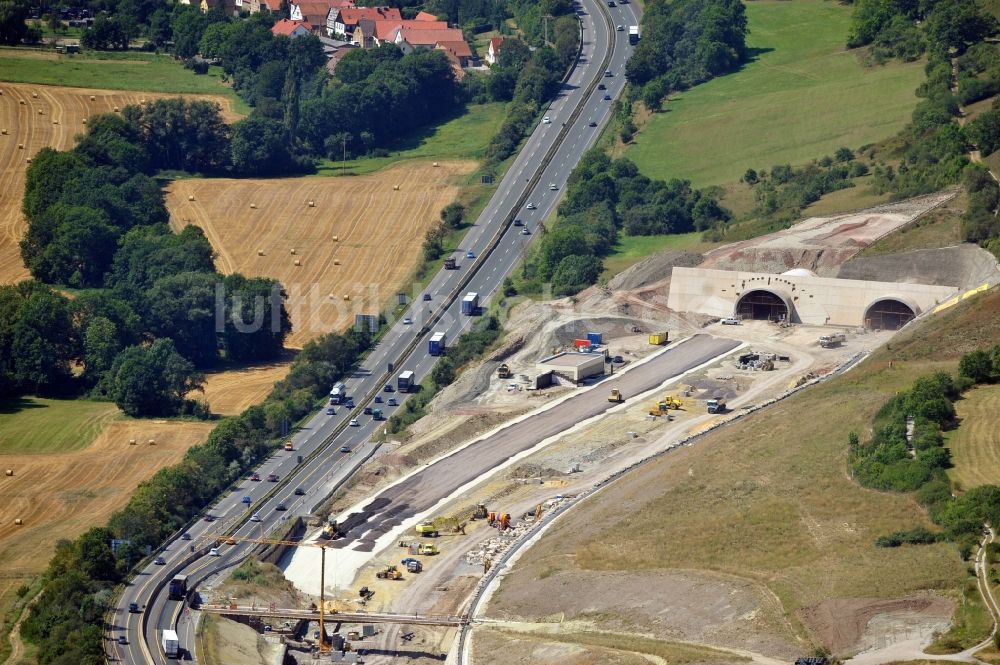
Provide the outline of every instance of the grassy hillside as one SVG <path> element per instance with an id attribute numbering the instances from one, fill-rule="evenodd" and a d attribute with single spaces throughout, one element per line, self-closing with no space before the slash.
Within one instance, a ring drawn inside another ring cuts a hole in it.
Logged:
<path id="1" fill-rule="evenodd" d="M 234 110 L 243 114 L 249 114 L 249 107 L 226 85 L 221 82 L 222 70 L 218 67 L 212 67 L 207 75 L 197 75 L 170 56 L 150 53 L 136 53 L 89 52 L 76 55 L 60 55 L 50 51 L 16 48 L 0 48 L 0 81 L 115 90 L 222 95 L 233 100 Z"/>
<path id="2" fill-rule="evenodd" d="M 0 455 L 13 454 L 34 454 L 66 452 L 87 447 L 109 421 L 121 414 L 113 403 L 79 400 L 56 400 L 27 397 L 11 401 L 0 402 Z"/>
<path id="3" fill-rule="evenodd" d="M 949 473 L 951 479 L 963 489 L 985 484 L 1000 484 L 1000 431 L 997 427 L 997 416 L 1000 412 L 1000 385 L 980 386 L 970 391 L 956 405 L 956 411 L 961 424 L 958 428 L 949 434 L 947 445 L 951 453 L 954 466 Z"/>
<path id="4" fill-rule="evenodd" d="M 767 590 L 781 605 L 760 610 L 774 622 L 787 621 L 799 638 L 818 641 L 810 628 L 810 609 L 830 599 L 898 598 L 934 588 L 951 594 L 964 585 L 965 567 L 952 543 L 885 549 L 873 546 L 876 536 L 920 525 L 932 527 L 920 506 L 910 496 L 864 490 L 848 476 L 846 462 L 849 432 L 867 433 L 876 410 L 896 391 L 909 385 L 916 377 L 935 370 L 954 370 L 961 354 L 994 342 L 1000 334 L 1000 291 L 992 291 L 946 311 L 897 338 L 848 373 L 800 393 L 642 468 L 571 513 L 526 553 L 493 602 L 500 612 L 525 613 L 525 587 L 537 595 L 578 592 L 573 577 L 614 573 L 623 577 L 680 571 L 736 579 Z M 616 608 L 595 607 L 591 611 L 614 617 Z M 833 617 L 846 625 L 858 615 L 848 613 Z"/>
<path id="5" fill-rule="evenodd" d="M 816 0 L 761 0 L 746 4 L 749 26 L 748 44 L 755 56 L 743 69 L 680 94 L 646 124 L 627 153 L 650 178 L 686 177 L 699 186 L 736 181 L 748 168 L 770 168 L 773 164 L 805 162 L 831 152 L 840 146 L 855 147 L 894 135 L 908 120 L 916 99 L 914 91 L 923 78 L 922 63 L 893 64 L 871 68 L 862 67 L 857 55 L 844 49 L 852 6 Z"/>

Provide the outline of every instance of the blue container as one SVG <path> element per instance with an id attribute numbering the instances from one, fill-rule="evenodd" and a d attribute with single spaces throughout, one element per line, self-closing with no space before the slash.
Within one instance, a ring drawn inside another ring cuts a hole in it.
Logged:
<path id="1" fill-rule="evenodd" d="M 596 332 L 587 332 L 587 338 L 593 347 L 602 344 L 602 333 Z"/>

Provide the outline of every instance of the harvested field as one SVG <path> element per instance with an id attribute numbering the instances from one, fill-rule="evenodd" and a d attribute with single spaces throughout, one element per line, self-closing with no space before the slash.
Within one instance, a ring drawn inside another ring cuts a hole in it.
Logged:
<path id="1" fill-rule="evenodd" d="M 948 446 L 954 466 L 949 472 L 949 477 L 964 489 L 986 484 L 1000 484 L 1000 431 L 996 424 L 996 417 L 1000 410 L 1000 385 L 991 385 L 976 388 L 966 393 L 963 399 L 956 403 L 956 410 L 960 423 L 958 429 L 948 434 Z"/>
<path id="2" fill-rule="evenodd" d="M 26 278 L 30 275 L 21 260 L 18 245 L 25 228 L 21 207 L 28 159 L 44 147 L 67 149 L 73 145 L 75 136 L 85 129 L 83 120 L 91 115 L 106 112 L 145 100 L 167 97 L 183 96 L 190 99 L 208 99 L 220 103 L 227 121 L 240 117 L 233 113 L 230 100 L 220 96 L 202 95 L 173 95 L 161 93 L 130 92 L 24 84 L 2 83 L 0 87 L 0 129 L 6 130 L 6 134 L 0 134 L 0 283 L 12 283 Z"/>
<path id="3" fill-rule="evenodd" d="M 169 421 L 135 421 L 122 418 L 108 423 L 87 448 L 73 452 L 33 455 L 0 454 L 0 468 L 14 470 L 14 476 L 0 476 L 0 575 L 6 572 L 36 572 L 43 569 L 57 540 L 65 538 L 72 539 L 90 527 L 105 523 L 112 512 L 124 505 L 138 484 L 159 469 L 179 461 L 188 448 L 203 441 L 213 426 L 209 423 Z M 14 525 L 16 517 L 23 520 L 23 526 Z M 131 439 L 137 440 L 137 446 L 128 445 Z M 150 438 L 156 441 L 155 445 L 148 445 Z"/>
<path id="4" fill-rule="evenodd" d="M 203 393 L 196 393 L 189 396 L 194 399 L 207 401 L 212 413 L 225 416 L 237 415 L 250 406 L 263 402 L 270 393 L 275 383 L 286 376 L 290 368 L 291 359 L 285 361 L 264 365 L 207 373 Z"/>
<path id="5" fill-rule="evenodd" d="M 294 330 L 285 343 L 296 348 L 320 334 L 343 329 L 353 323 L 355 313 L 377 313 L 398 290 L 409 291 L 402 283 L 417 264 L 425 231 L 439 219 L 439 211 L 456 198 L 464 177 L 473 170 L 475 163 L 462 161 L 439 162 L 438 168 L 427 162 L 408 161 L 373 175 L 348 178 L 313 177 L 253 180 L 219 179 L 178 180 L 169 186 L 167 203 L 175 230 L 189 223 L 202 227 L 217 254 L 216 267 L 223 273 L 240 272 L 248 276 L 266 276 L 280 280 L 288 295 L 288 307 Z"/>

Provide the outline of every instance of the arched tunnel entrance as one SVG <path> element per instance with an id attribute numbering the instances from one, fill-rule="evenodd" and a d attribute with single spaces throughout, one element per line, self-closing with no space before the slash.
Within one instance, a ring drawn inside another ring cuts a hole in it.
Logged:
<path id="1" fill-rule="evenodd" d="M 897 299 L 886 298 L 874 302 L 867 308 L 864 318 L 866 328 L 877 330 L 898 330 L 915 317 L 915 312 L 910 306 Z"/>
<path id="2" fill-rule="evenodd" d="M 778 295 L 770 291 L 757 289 L 747 292 L 737 301 L 736 314 L 739 318 L 757 320 L 780 321 L 789 321 L 789 307 L 785 300 Z"/>

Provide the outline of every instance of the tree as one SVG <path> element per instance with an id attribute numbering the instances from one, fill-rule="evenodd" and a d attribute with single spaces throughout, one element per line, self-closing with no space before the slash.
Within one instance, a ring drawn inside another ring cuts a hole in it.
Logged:
<path id="1" fill-rule="evenodd" d="M 756 171 L 752 168 L 748 168 L 740 180 L 751 186 L 755 184 L 759 181 L 759 177 Z"/>
<path id="2" fill-rule="evenodd" d="M 9 45 L 18 45 L 27 33 L 26 20 L 29 14 L 29 3 L 22 0 L 0 0 L 0 44 Z"/>
<path id="3" fill-rule="evenodd" d="M 976 383 L 991 383 L 995 377 L 994 370 L 990 353 L 984 350 L 975 350 L 962 356 L 959 365 L 959 374 L 970 379 Z"/>
<path id="4" fill-rule="evenodd" d="M 34 393 L 65 393 L 71 386 L 70 361 L 77 356 L 78 340 L 69 312 L 68 301 L 62 296 L 44 287 L 34 288 L 18 309 L 16 322 L 11 329 L 11 354 L 13 358 L 13 378 L 23 391 Z"/>
<path id="5" fill-rule="evenodd" d="M 131 36 L 134 31 L 134 24 L 126 15 L 108 16 L 101 14 L 96 17 L 92 26 L 83 31 L 80 42 L 85 48 L 99 50 L 127 50 Z"/>
<path id="6" fill-rule="evenodd" d="M 285 135 L 285 129 L 281 122 L 259 117 L 252 116 L 233 124 L 232 129 L 232 137 L 230 147 L 230 156 L 234 171 L 238 174 L 252 176 L 287 173 L 293 163 Z"/>
<path id="7" fill-rule="evenodd" d="M 453 361 L 446 357 L 439 360 L 431 373 L 431 378 L 435 385 L 439 387 L 444 387 L 451 384 L 455 378 L 455 367 Z"/>
<path id="8" fill-rule="evenodd" d="M 117 570 L 115 558 L 110 546 L 110 542 L 113 536 L 107 528 L 99 527 L 93 527 L 79 537 L 75 543 L 78 569 L 92 579 L 97 580 L 115 582 L 119 580 L 119 574 Z"/>
<path id="9" fill-rule="evenodd" d="M 112 269 L 106 283 L 117 295 L 132 303 L 141 303 L 146 292 L 160 279 L 169 275 L 193 272 L 214 272 L 213 252 L 201 228 L 188 225 L 178 234 L 174 234 L 165 224 L 133 228 L 122 237 L 112 263 Z"/>
<path id="10" fill-rule="evenodd" d="M 117 335 L 117 329 L 114 323 L 106 318 L 98 316 L 93 318 L 88 324 L 83 334 L 83 358 L 85 369 L 85 376 L 92 385 L 98 383 L 105 374 L 112 366 L 115 358 L 122 348 Z"/>
<path id="11" fill-rule="evenodd" d="M 117 357 L 110 372 L 110 396 L 126 414 L 134 417 L 175 415 L 182 410 L 187 394 L 202 387 L 204 376 L 195 372 L 193 364 L 177 353 L 171 340 L 166 338 L 160 338 L 147 347 L 134 346 L 124 349 Z"/>
<path id="12" fill-rule="evenodd" d="M 223 311 L 216 312 L 217 291 L 221 295 L 222 278 L 215 273 L 201 272 L 187 272 L 166 276 L 157 280 L 144 297 L 145 309 L 145 320 L 149 330 L 156 336 L 170 338 L 178 352 L 197 367 L 209 366 L 219 358 L 219 337 L 217 333 L 217 323 L 222 324 Z"/>
<path id="13" fill-rule="evenodd" d="M 273 359 L 282 352 L 284 339 L 291 330 L 291 322 L 284 304 L 285 294 L 280 282 L 266 278 L 248 278 L 236 273 L 225 277 L 224 282 L 226 323 L 223 334 L 222 342 L 228 359 L 238 361 L 255 361 Z"/>
<path id="14" fill-rule="evenodd" d="M 575 255 L 563 258 L 556 267 L 552 279 L 552 288 L 555 295 L 560 296 L 573 294 L 595 283 L 603 268 L 603 264 L 599 258 L 592 256 L 583 256 Z"/>
<path id="15" fill-rule="evenodd" d="M 454 202 L 443 208 L 440 214 L 441 219 L 447 228 L 454 230 L 460 228 L 464 219 L 465 209 L 462 203 Z"/>
<path id="16" fill-rule="evenodd" d="M 969 125 L 967 130 L 970 137 L 984 156 L 990 155 L 1000 147 L 1000 110 L 989 110 L 976 117 Z"/>

